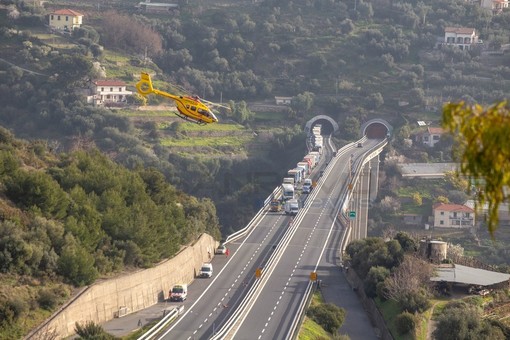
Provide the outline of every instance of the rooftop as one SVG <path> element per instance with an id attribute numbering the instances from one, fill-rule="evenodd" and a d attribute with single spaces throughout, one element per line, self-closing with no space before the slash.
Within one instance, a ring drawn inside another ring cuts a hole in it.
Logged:
<path id="1" fill-rule="evenodd" d="M 442 281 L 456 283 L 473 285 L 488 286 L 510 280 L 510 274 L 507 274 L 496 272 L 454 264 L 453 266 L 445 267 L 442 266 L 434 268 L 437 276 L 430 279 L 435 282 Z"/>
<path id="2" fill-rule="evenodd" d="M 475 211 L 473 209 L 469 207 L 464 205 L 454 204 L 437 203 L 433 205 L 433 209 L 436 210 L 445 211 L 464 212 L 469 212 L 471 213 Z"/>
<path id="3" fill-rule="evenodd" d="M 76 11 L 69 9 L 59 9 L 61 10 L 57 10 L 51 14 L 58 15 L 63 15 L 78 16 L 82 16 L 84 15 Z"/>
<path id="4" fill-rule="evenodd" d="M 466 34 L 470 34 L 474 33 L 475 29 L 474 28 L 458 27 L 446 27 L 445 30 L 446 33 Z"/>
<path id="5" fill-rule="evenodd" d="M 458 167 L 458 163 L 405 163 L 398 165 L 401 171 L 403 177 L 411 177 L 434 178 L 440 178 L 444 176 L 446 172 L 455 171 Z"/>
<path id="6" fill-rule="evenodd" d="M 125 82 L 118 80 L 97 80 L 93 82 L 97 86 L 125 86 L 126 84 Z"/>

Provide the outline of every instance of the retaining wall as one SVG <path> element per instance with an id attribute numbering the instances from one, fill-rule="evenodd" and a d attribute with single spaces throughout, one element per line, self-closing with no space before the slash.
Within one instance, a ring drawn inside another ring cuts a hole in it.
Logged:
<path id="1" fill-rule="evenodd" d="M 26 338 L 40 338 L 47 330 L 52 330 L 61 338 L 73 335 L 76 321 L 81 324 L 88 321 L 92 321 L 97 324 L 110 320 L 118 316 L 146 308 L 168 297 L 168 293 L 174 284 L 181 283 L 190 284 L 194 279 L 203 262 L 209 262 L 208 250 L 213 254 L 218 244 L 210 235 L 203 234 L 196 243 L 183 249 L 174 257 L 161 263 L 155 267 L 112 279 L 97 282 L 83 290 L 44 323 L 30 334 Z"/>

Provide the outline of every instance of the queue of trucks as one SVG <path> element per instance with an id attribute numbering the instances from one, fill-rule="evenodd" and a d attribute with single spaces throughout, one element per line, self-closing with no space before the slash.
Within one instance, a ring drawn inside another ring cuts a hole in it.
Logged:
<path id="1" fill-rule="evenodd" d="M 282 195 L 281 200 L 275 199 L 272 200 L 270 206 L 270 211 L 277 212 L 284 210 L 286 214 L 292 215 L 296 215 L 299 210 L 299 201 L 296 195 L 296 189 L 301 188 L 302 193 L 310 193 L 313 187 L 313 182 L 309 177 L 313 170 L 319 163 L 322 153 L 322 144 L 321 125 L 318 124 L 313 127 L 311 137 L 313 148 L 308 154 L 303 157 L 303 160 L 297 163 L 295 168 L 289 170 L 283 180 L 282 185 Z"/>

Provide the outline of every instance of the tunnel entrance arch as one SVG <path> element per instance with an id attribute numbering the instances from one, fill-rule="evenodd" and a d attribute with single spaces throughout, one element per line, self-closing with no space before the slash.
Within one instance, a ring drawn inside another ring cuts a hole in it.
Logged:
<path id="1" fill-rule="evenodd" d="M 305 133 L 309 135 L 314 125 L 321 124 L 322 126 L 322 134 L 332 134 L 338 130 L 339 128 L 338 124 L 335 120 L 328 116 L 324 115 L 319 115 L 312 118 L 306 123 L 305 128 Z"/>
<path id="2" fill-rule="evenodd" d="M 373 119 L 366 122 L 362 125 L 360 131 L 362 136 L 366 136 L 370 139 L 382 139 L 387 137 L 391 135 L 393 131 L 393 127 L 389 123 L 383 119 L 376 118 L 378 119 Z"/>

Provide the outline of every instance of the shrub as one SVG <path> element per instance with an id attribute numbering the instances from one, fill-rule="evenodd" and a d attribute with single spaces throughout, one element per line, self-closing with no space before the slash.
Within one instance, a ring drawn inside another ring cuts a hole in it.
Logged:
<path id="1" fill-rule="evenodd" d="M 27 303 L 20 298 L 12 297 L 0 302 L 0 324 L 11 324 L 20 318 L 23 313 L 27 310 Z"/>
<path id="2" fill-rule="evenodd" d="M 45 288 L 40 291 L 39 290 L 39 294 L 37 298 L 37 301 L 42 309 L 51 310 L 57 305 L 58 305 L 59 296 L 58 295 L 54 290 Z"/>
<path id="3" fill-rule="evenodd" d="M 318 324 L 322 327 L 327 331 L 333 334 L 336 334 L 338 328 L 343 324 L 345 317 L 345 310 L 333 304 L 328 303 L 320 305 L 311 307 L 310 308 L 307 313 L 307 316 L 314 320 Z"/>
<path id="4" fill-rule="evenodd" d="M 415 328 L 416 324 L 416 319 L 414 315 L 408 312 L 403 312 L 396 317 L 395 323 L 397 331 L 401 336 L 410 332 Z"/>
<path id="5" fill-rule="evenodd" d="M 80 338 L 85 339 L 110 340 L 116 339 L 115 337 L 109 334 L 100 326 L 91 321 L 89 321 L 84 324 L 75 323 L 75 330 L 76 334 L 80 336 Z"/>

